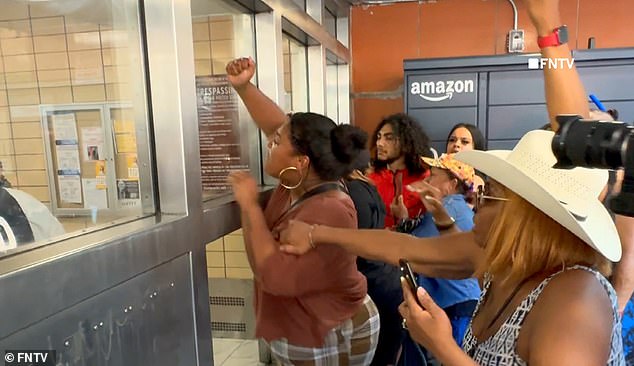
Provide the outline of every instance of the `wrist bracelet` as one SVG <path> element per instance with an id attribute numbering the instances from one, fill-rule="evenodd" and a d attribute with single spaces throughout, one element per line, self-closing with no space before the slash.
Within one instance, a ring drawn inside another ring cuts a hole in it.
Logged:
<path id="1" fill-rule="evenodd" d="M 315 225 L 311 225 L 308 234 L 309 244 L 311 248 L 315 249 L 316 247 L 313 241 L 312 235 L 314 228 L 315 230 Z"/>

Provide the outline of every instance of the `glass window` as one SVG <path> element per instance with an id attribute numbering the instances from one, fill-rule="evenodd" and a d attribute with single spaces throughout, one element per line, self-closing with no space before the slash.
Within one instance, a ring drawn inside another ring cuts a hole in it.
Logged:
<path id="1" fill-rule="evenodd" d="M 249 14 L 244 14 L 234 5 L 220 1 L 206 0 L 193 0 L 192 5 L 192 18 L 199 127 L 199 137 L 203 194 L 203 199 L 211 199 L 230 192 L 230 188 L 226 181 L 227 173 L 231 170 L 250 170 L 259 175 L 259 143 L 257 131 L 248 113 L 226 78 L 225 68 L 227 63 L 237 57 L 251 57 L 255 59 L 253 17 Z M 256 83 L 255 76 L 252 82 Z"/>
<path id="2" fill-rule="evenodd" d="M 0 14 L 0 184 L 9 188 L 0 190 L 0 252 L 24 249 L 26 244 L 52 239 L 153 213 L 145 89 L 146 85 L 141 48 L 138 2 L 130 1 L 113 3 L 100 0 L 76 1 L 51 0 L 44 2 L 4 2 Z"/>
<path id="3" fill-rule="evenodd" d="M 338 65 L 327 58 L 326 59 L 326 115 L 334 121 L 338 123 L 340 122 L 339 115 L 339 93 L 338 70 Z"/>
<path id="4" fill-rule="evenodd" d="M 337 34 L 338 32 L 336 39 L 346 47 L 349 48 L 350 41 L 349 36 L 350 38 L 349 31 L 349 17 L 340 17 L 336 18 L 336 22 L 337 28 L 336 26 Z"/>
<path id="5" fill-rule="evenodd" d="M 337 19 L 333 12 L 332 12 L 327 7 L 324 9 L 323 26 L 329 34 L 336 38 L 337 38 L 337 34 L 336 21 Z"/>
<path id="6" fill-rule="evenodd" d="M 305 11 L 306 9 L 306 0 L 293 0 L 293 1 L 301 10 Z"/>
<path id="7" fill-rule="evenodd" d="M 306 47 L 288 35 L 284 33 L 283 38 L 284 79 L 285 100 L 284 109 L 287 111 L 294 111 L 303 112 L 308 111 L 308 90 L 307 67 L 307 52 Z"/>

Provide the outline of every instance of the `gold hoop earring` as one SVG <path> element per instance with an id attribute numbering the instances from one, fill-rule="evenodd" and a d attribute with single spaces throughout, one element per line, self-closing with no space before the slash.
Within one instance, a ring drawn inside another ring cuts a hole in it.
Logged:
<path id="1" fill-rule="evenodd" d="M 281 186 L 289 190 L 293 190 L 299 187 L 303 182 L 303 178 L 305 178 L 301 175 L 299 169 L 293 166 L 289 166 L 289 167 L 282 169 L 278 175 L 278 179 L 280 183 Z M 294 186 L 286 185 L 282 182 L 282 175 L 288 171 L 295 171 L 299 174 L 300 174 L 300 178 L 299 182 L 295 185 Z"/>

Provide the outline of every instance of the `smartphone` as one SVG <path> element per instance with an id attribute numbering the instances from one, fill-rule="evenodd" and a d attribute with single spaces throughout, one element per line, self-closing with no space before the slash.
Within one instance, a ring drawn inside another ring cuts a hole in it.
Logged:
<path id="1" fill-rule="evenodd" d="M 405 279 L 409 286 L 416 301 L 419 306 L 423 307 L 418 298 L 417 294 L 417 290 L 418 286 L 416 282 L 416 278 L 412 270 L 410 265 L 406 259 L 399 259 L 399 263 L 400 269 L 402 275 Z"/>

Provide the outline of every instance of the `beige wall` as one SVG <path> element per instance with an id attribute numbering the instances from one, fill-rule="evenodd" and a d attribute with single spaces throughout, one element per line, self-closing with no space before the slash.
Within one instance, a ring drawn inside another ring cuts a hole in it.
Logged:
<path id="1" fill-rule="evenodd" d="M 229 15 L 221 15 L 223 16 L 196 17 L 192 19 L 193 25 L 194 51 L 195 63 L 195 71 L 197 76 L 214 75 L 218 75 L 225 74 L 225 68 L 227 63 L 234 58 L 234 37 L 233 18 Z"/>
<path id="2" fill-rule="evenodd" d="M 208 278 L 239 278 L 248 279 L 253 278 L 253 274 L 250 268 L 244 246 L 243 238 L 241 229 L 230 234 L 211 243 L 207 244 L 206 249 L 208 273 Z"/>
<path id="3" fill-rule="evenodd" d="M 25 3 L 2 4 L 0 14 L 0 160 L 4 163 L 5 174 L 14 187 L 27 192 L 43 202 L 50 202 L 39 108 L 39 104 L 58 104 L 113 101 L 128 99 L 129 63 L 128 40 L 125 32 L 115 31 L 108 25 L 89 23 L 84 23 L 81 16 L 71 18 L 53 13 L 45 5 L 29 5 Z"/>

